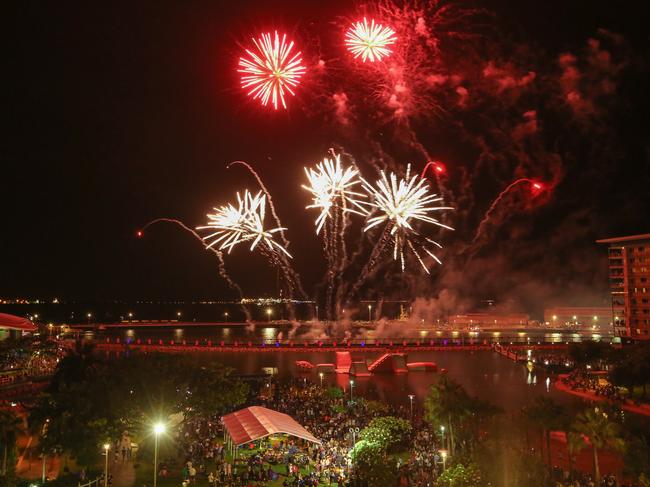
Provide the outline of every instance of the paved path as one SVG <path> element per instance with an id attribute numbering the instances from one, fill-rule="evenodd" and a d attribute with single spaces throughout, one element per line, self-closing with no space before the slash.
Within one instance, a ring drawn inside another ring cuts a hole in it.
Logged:
<path id="1" fill-rule="evenodd" d="M 132 461 L 128 460 L 123 462 L 119 459 L 109 464 L 109 475 L 112 475 L 113 480 L 112 483 L 112 487 L 132 487 L 135 482 L 135 470 Z"/>

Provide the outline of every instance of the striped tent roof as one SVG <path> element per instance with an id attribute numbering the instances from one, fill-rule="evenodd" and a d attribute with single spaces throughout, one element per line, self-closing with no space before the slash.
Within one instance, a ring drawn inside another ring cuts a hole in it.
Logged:
<path id="1" fill-rule="evenodd" d="M 316 438 L 292 418 L 289 415 L 258 406 L 252 406 L 227 415 L 222 418 L 225 427 L 234 444 L 238 446 L 273 434 L 280 433 L 291 435 L 311 442 L 321 444 L 320 440 Z"/>

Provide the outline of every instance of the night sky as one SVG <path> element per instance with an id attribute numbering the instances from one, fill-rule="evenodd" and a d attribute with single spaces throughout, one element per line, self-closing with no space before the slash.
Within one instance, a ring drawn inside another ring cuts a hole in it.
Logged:
<path id="1" fill-rule="evenodd" d="M 381 149 L 397 158 L 404 154 L 419 170 L 426 161 L 400 146 L 404 122 L 385 120 L 375 123 L 369 108 L 364 116 L 368 130 L 340 126 L 320 94 L 354 72 L 323 84 L 309 78 L 288 111 L 274 112 L 248 100 L 239 88 L 236 67 L 240 44 L 264 29 L 283 28 L 297 39 L 308 63 L 320 56 L 333 62 L 344 55 L 338 23 L 363 9 L 349 2 L 285 2 L 267 0 L 238 2 L 18 2 L 0 7 L 4 34 L 3 110 L 5 122 L 0 147 L 0 205 L 3 223 L 0 235 L 0 297 L 54 297 L 79 300 L 226 297 L 233 295 L 218 276 L 215 259 L 197 241 L 170 224 L 150 228 L 141 240 L 134 234 L 146 221 L 167 215 L 197 227 L 211 207 L 231 199 L 236 191 L 256 184 L 243 168 L 225 168 L 229 162 L 241 159 L 253 164 L 268 186 L 290 238 L 296 266 L 310 291 L 323 270 L 319 241 L 313 233 L 313 216 L 302 209 L 308 202 L 302 167 L 322 159 L 329 147 L 341 147 L 359 159 L 378 156 L 371 142 L 390 138 Z M 471 241 L 480 217 L 507 182 L 523 174 L 520 162 L 501 163 L 498 155 L 509 143 L 490 134 L 505 122 L 522 129 L 503 129 L 516 139 L 525 128 L 523 112 L 535 110 L 534 139 L 522 144 L 520 152 L 541 166 L 538 174 L 553 187 L 535 203 L 521 202 L 525 195 L 515 194 L 508 204 L 520 208 L 510 217 L 498 214 L 503 224 L 494 229 L 471 265 L 459 266 L 452 250 L 443 255 L 445 270 L 436 268 L 432 277 L 414 276 L 407 287 L 387 286 L 387 295 L 441 299 L 443 289 L 458 303 L 491 298 L 525 307 L 537 304 L 601 304 L 607 286 L 604 251 L 593 242 L 597 238 L 650 231 L 648 17 L 643 2 L 528 2 L 500 0 L 477 5 L 492 12 L 481 16 L 478 30 L 489 39 L 470 62 L 480 63 L 479 72 L 491 64 L 520 74 L 536 71 L 534 87 L 513 99 L 511 88 L 488 98 L 487 81 L 482 81 L 484 99 L 471 98 L 477 91 L 468 80 L 470 106 L 444 95 L 442 110 L 414 117 L 410 128 L 427 151 L 445 161 L 451 172 L 464 165 L 475 172 L 472 213 L 460 211 L 450 220 L 457 232 L 436 236 L 453 250 Z M 249 296 L 275 293 L 275 271 L 241 247 L 227 258 L 228 269 Z M 583 97 L 593 95 L 586 116 L 559 105 L 564 69 L 558 59 L 564 52 L 577 56 Z M 591 77 L 588 39 L 601 39 L 596 53 L 608 52 L 612 62 Z M 487 156 L 498 169 L 484 171 L 475 162 Z M 594 94 L 600 75 L 612 81 Z M 449 71 L 473 70 L 455 61 Z"/>

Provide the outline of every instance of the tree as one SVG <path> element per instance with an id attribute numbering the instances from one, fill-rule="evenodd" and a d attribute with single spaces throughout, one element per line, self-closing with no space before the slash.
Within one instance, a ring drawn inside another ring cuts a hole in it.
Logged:
<path id="1" fill-rule="evenodd" d="M 573 431 L 586 436 L 592 448 L 593 458 L 594 478 L 596 485 L 600 485 L 600 470 L 598 456 L 598 450 L 606 447 L 615 450 L 622 450 L 625 444 L 620 435 L 620 428 L 618 424 L 610 419 L 608 414 L 597 408 L 588 408 L 577 415 L 572 427 Z"/>
<path id="2" fill-rule="evenodd" d="M 480 470 L 476 464 L 472 463 L 465 465 L 458 463 L 446 469 L 438 478 L 435 485 L 438 487 L 479 487 L 485 485 L 482 483 Z"/>
<path id="3" fill-rule="evenodd" d="M 642 343 L 630 348 L 624 348 L 619 352 L 613 369 L 609 376 L 610 380 L 616 385 L 627 387 L 632 391 L 637 385 L 643 388 L 643 398 L 647 398 L 647 387 L 650 376 L 650 343 Z"/>
<path id="4" fill-rule="evenodd" d="M 353 464 L 354 477 L 364 482 L 369 486 L 387 487 L 397 485 L 398 469 L 396 459 L 390 456 L 386 456 L 386 450 L 378 443 L 363 439 L 358 441 L 350 452 L 350 456 Z"/>
<path id="5" fill-rule="evenodd" d="M 461 385 L 446 376 L 442 376 L 438 383 L 432 387 L 425 401 L 425 420 L 431 424 L 437 430 L 440 426 L 444 426 L 449 435 L 450 453 L 455 454 L 457 445 L 460 439 L 461 446 L 473 447 L 479 435 L 481 426 L 501 410 L 487 402 L 468 395 Z"/>
<path id="6" fill-rule="evenodd" d="M 412 430 L 412 424 L 407 420 L 390 416 L 374 418 L 365 429 L 361 430 L 360 437 L 361 439 L 377 445 L 384 450 L 389 452 L 400 446 L 404 446 L 410 437 Z"/>
<path id="7" fill-rule="evenodd" d="M 564 408 L 548 397 L 544 396 L 537 396 L 534 400 L 532 404 L 524 409 L 524 416 L 530 423 L 539 427 L 541 431 L 543 440 L 540 446 L 540 453 L 543 459 L 543 450 L 542 445 L 545 444 L 547 453 L 547 465 L 552 466 L 551 455 L 550 435 L 552 430 L 559 429 L 563 427 L 562 421 L 565 416 L 564 412 Z"/>
<path id="8" fill-rule="evenodd" d="M 2 439 L 2 468 L 1 473 L 2 477 L 7 478 L 13 477 L 15 462 L 15 452 L 17 435 L 21 428 L 22 422 L 11 410 L 0 410 L 0 436 Z"/>
<path id="9" fill-rule="evenodd" d="M 196 414 L 210 416 L 222 414 L 245 402 L 248 391 L 247 386 L 232 375 L 232 371 L 217 364 L 205 366 L 188 356 L 159 354 L 139 355 L 114 359 L 103 359 L 81 350 L 64 360 L 51 385 L 39 399 L 30 414 L 30 425 L 33 431 L 41 435 L 40 445 L 45 453 L 54 450 L 70 454 L 80 465 L 92 466 L 99 460 L 102 444 L 119 438 L 125 430 L 133 434 L 144 433 L 154 421 L 166 418 L 175 413 L 181 413 L 185 416 Z"/>
<path id="10" fill-rule="evenodd" d="M 586 445 L 584 439 L 582 435 L 572 431 L 568 431 L 567 434 L 567 448 L 569 467 L 569 473 L 572 474 L 573 470 L 573 464 L 574 460 L 577 455 Z"/>
<path id="11" fill-rule="evenodd" d="M 599 341 L 586 340 L 588 341 L 576 342 L 572 342 L 569 346 L 569 354 L 574 361 L 578 366 L 595 365 L 593 364 L 600 365 L 602 361 L 610 357 L 612 350 L 612 345 Z"/>

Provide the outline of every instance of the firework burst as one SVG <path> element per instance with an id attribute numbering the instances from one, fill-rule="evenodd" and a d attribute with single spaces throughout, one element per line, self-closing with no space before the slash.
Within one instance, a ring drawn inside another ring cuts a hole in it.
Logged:
<path id="1" fill-rule="evenodd" d="M 294 52 L 294 41 L 288 42 L 286 34 L 279 35 L 277 31 L 273 34 L 265 33 L 258 39 L 252 39 L 256 50 L 245 49 L 247 56 L 240 58 L 238 71 L 241 75 L 241 85 L 253 99 L 259 99 L 265 107 L 270 101 L 276 111 L 280 103 L 286 109 L 287 105 L 285 98 L 287 94 L 295 95 L 294 89 L 299 85 L 300 81 L 306 70 L 303 64 L 300 52 Z"/>
<path id="2" fill-rule="evenodd" d="M 389 56 L 392 51 L 389 47 L 395 43 L 397 39 L 394 31 L 392 28 L 378 24 L 373 20 L 369 23 L 365 17 L 362 21 L 358 21 L 351 26 L 346 33 L 345 42 L 349 51 L 353 54 L 355 59 L 361 56 L 362 62 L 371 61 L 369 62 L 379 61 L 384 57 Z"/>
<path id="3" fill-rule="evenodd" d="M 365 209 L 359 199 L 366 196 L 362 193 L 356 192 L 352 188 L 361 183 L 358 171 L 352 167 L 343 168 L 341 164 L 340 155 L 334 155 L 333 159 L 326 158 L 314 168 L 304 168 L 309 184 L 301 186 L 312 194 L 312 204 L 305 207 L 320 209 L 320 213 L 315 222 L 317 235 L 319 234 L 327 218 L 331 216 L 330 211 L 335 205 L 340 205 L 343 211 L 365 215 Z M 347 207 L 346 203 L 350 203 L 352 207 Z"/>
<path id="4" fill-rule="evenodd" d="M 214 209 L 214 213 L 207 215 L 208 219 L 207 225 L 199 227 L 196 230 L 211 230 L 214 232 L 202 238 L 207 250 L 218 245 L 219 250 L 225 250 L 229 253 L 237 244 L 252 241 L 250 248 L 252 252 L 261 241 L 272 251 L 280 251 L 290 258 L 291 256 L 285 248 L 274 240 L 274 233 L 282 232 L 285 228 L 264 229 L 264 224 L 266 209 L 266 197 L 261 191 L 253 196 L 247 189 L 242 196 L 237 192 L 237 205 L 230 203 Z"/>
<path id="5" fill-rule="evenodd" d="M 418 251 L 420 249 L 433 258 L 437 263 L 441 262 L 432 251 L 432 247 L 441 248 L 440 244 L 431 239 L 420 234 L 414 226 L 416 222 L 428 223 L 452 230 L 449 226 L 445 225 L 431 215 L 434 212 L 454 208 L 432 205 L 443 200 L 440 196 L 430 193 L 428 185 L 424 179 L 415 175 L 411 177 L 410 172 L 410 165 L 408 165 L 405 178 L 398 178 L 395 173 L 391 173 L 389 178 L 383 170 L 380 177 L 375 186 L 362 179 L 363 188 L 374 198 L 367 204 L 370 208 L 364 232 L 382 224 L 386 224 L 386 230 L 393 238 L 393 256 L 394 260 L 400 259 L 402 270 L 405 268 L 404 251 L 409 248 L 416 257 L 425 271 L 429 272 Z"/>

